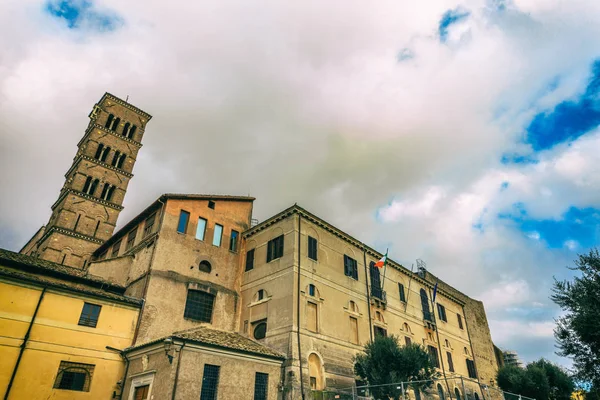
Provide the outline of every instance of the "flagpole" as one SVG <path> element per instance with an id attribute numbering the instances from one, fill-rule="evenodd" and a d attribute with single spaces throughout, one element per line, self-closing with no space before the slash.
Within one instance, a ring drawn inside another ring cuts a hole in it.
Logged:
<path id="1" fill-rule="evenodd" d="M 411 274 L 409 279 L 409 283 L 407 293 L 406 299 L 404 312 L 406 313 L 407 309 L 408 302 L 410 297 L 410 290 L 413 274 L 414 263 L 412 264 L 411 265 Z"/>
<path id="2" fill-rule="evenodd" d="M 381 284 L 382 298 L 384 295 L 384 288 L 386 272 L 388 261 L 387 259 L 388 255 L 388 249 L 386 249 L 384 267 L 383 280 Z"/>

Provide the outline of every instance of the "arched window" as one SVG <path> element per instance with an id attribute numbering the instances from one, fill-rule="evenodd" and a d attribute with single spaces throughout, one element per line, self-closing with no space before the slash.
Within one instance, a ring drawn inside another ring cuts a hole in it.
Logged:
<path id="1" fill-rule="evenodd" d="M 349 303 L 349 309 L 350 311 L 358 313 L 358 308 L 355 302 L 351 300 Z"/>
<path id="2" fill-rule="evenodd" d="M 323 390 L 324 386 L 322 369 L 323 371 L 321 360 L 319 356 L 315 353 L 311 353 L 308 358 L 309 372 L 309 378 L 311 390 Z"/>
<path id="3" fill-rule="evenodd" d="M 128 133 L 130 127 L 130 123 L 128 121 L 124 126 L 122 134 L 124 135 L 122 136 L 128 137 L 128 135 L 129 131 Z"/>
<path id="4" fill-rule="evenodd" d="M 110 188 L 110 184 L 109 183 L 105 183 L 102 190 L 100 197 L 102 200 L 106 200 L 108 195 L 108 192 Z"/>
<path id="5" fill-rule="evenodd" d="M 96 152 L 94 158 L 99 159 L 100 159 L 101 154 L 104 147 L 104 145 L 100 143 L 99 145 L 98 143 L 98 147 Z"/>
<path id="6" fill-rule="evenodd" d="M 123 165 L 126 158 L 126 156 L 125 154 L 121 154 L 121 156 L 120 156 L 116 166 L 117 168 L 121 169 Z"/>
<path id="7" fill-rule="evenodd" d="M 474 399 L 476 400 L 480 400 L 479 396 L 477 392 L 475 392 L 474 395 Z"/>
<path id="8" fill-rule="evenodd" d="M 256 340 L 260 340 L 265 338 L 266 336 L 267 325 L 266 321 L 262 321 L 254 325 L 253 335 Z"/>
<path id="9" fill-rule="evenodd" d="M 90 189 L 92 182 L 92 178 L 93 177 L 89 176 L 87 177 L 82 190 L 83 193 L 89 194 Z"/>
<path id="10" fill-rule="evenodd" d="M 461 400 L 461 394 L 458 388 L 455 388 L 454 391 L 455 395 L 455 399 L 457 400 Z"/>
<path id="11" fill-rule="evenodd" d="M 429 306 L 429 301 L 428 296 L 425 290 L 421 288 L 420 293 L 421 303 L 422 307 L 423 315 L 424 320 L 431 321 L 432 321 L 432 318 Z"/>
<path id="12" fill-rule="evenodd" d="M 406 333 L 411 333 L 411 330 L 409 325 L 407 324 L 409 323 L 404 323 L 403 326 L 403 331 L 408 332 Z"/>
<path id="13" fill-rule="evenodd" d="M 130 139 L 132 139 L 136 131 L 136 126 L 134 125 L 133 124 L 129 130 L 128 136 L 126 136 Z"/>
<path id="14" fill-rule="evenodd" d="M 94 195 L 94 194 L 99 183 L 99 179 L 95 179 L 92 183 L 89 192 L 90 195 Z"/>
<path id="15" fill-rule="evenodd" d="M 440 400 L 445 400 L 445 396 L 443 388 L 441 384 L 438 384 L 437 387 L 438 395 Z"/>
<path id="16" fill-rule="evenodd" d="M 377 311 L 376 310 L 375 317 L 375 318 L 378 322 L 385 323 L 384 318 L 381 312 Z"/>
<path id="17" fill-rule="evenodd" d="M 109 128 L 113 131 L 117 131 L 116 130 L 120 122 L 120 118 L 116 118 L 112 123 L 111 128 Z"/>
<path id="18" fill-rule="evenodd" d="M 121 154 L 120 151 L 116 151 L 114 155 L 112 160 L 111 165 L 116 167 L 117 164 L 119 160 L 120 154 Z"/>
<path id="19" fill-rule="evenodd" d="M 450 348 L 450 344 L 448 340 L 446 338 L 445 340 L 445 347 Z"/>
<path id="20" fill-rule="evenodd" d="M 108 194 L 106 200 L 107 201 L 111 201 L 112 199 L 112 198 L 115 188 L 114 184 L 113 187 L 112 185 L 108 191 Z"/>
<path id="21" fill-rule="evenodd" d="M 258 290 L 257 295 L 257 301 L 260 301 L 264 299 L 265 297 L 265 291 L 263 289 L 259 289 L 261 290 Z"/>
<path id="22" fill-rule="evenodd" d="M 105 128 L 110 129 L 112 123 L 114 118 L 114 116 L 113 114 L 109 114 L 109 115 L 106 122 L 105 127 Z"/>
<path id="23" fill-rule="evenodd" d="M 210 262 L 206 261 L 208 260 L 204 260 L 199 263 L 199 271 L 207 273 L 210 273 L 212 269 Z"/>
<path id="24" fill-rule="evenodd" d="M 99 159 L 101 160 L 99 161 L 105 162 L 108 156 L 111 149 L 110 147 L 105 147 L 102 152 Z"/>

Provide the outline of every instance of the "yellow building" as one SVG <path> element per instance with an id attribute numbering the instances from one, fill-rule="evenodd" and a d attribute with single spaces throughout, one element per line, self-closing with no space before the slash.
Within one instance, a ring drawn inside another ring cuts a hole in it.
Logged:
<path id="1" fill-rule="evenodd" d="M 119 351 L 131 345 L 142 300 L 124 296 L 124 288 L 95 277 L 87 276 L 84 271 L 68 267 L 37 258 L 0 249 L 0 392 L 7 399 L 109 399 L 120 392 L 117 382 L 123 379 L 125 365 Z"/>

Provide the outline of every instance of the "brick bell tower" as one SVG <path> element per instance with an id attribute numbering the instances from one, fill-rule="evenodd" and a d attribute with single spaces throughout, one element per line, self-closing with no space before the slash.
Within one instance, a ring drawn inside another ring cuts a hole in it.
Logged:
<path id="1" fill-rule="evenodd" d="M 106 92 L 89 115 L 90 121 L 83 137 L 78 144 L 78 150 L 71 166 L 65 175 L 66 180 L 55 203 L 51 207 L 52 213 L 47 225 L 41 228 L 23 248 L 20 252 L 73 267 L 84 269 L 88 263 L 91 253 L 112 236 L 122 205 L 129 181 L 133 176 L 132 171 L 135 163 L 147 122 L 152 118 L 149 114 Z"/>

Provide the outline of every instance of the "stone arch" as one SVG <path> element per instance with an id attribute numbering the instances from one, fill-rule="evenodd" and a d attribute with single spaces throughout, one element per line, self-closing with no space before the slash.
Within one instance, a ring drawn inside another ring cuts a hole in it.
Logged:
<path id="1" fill-rule="evenodd" d="M 199 267 L 198 268 L 200 272 L 210 273 L 212 269 L 211 263 L 207 260 L 203 260 L 199 263 Z"/>
<path id="2" fill-rule="evenodd" d="M 270 236 L 269 239 L 273 239 L 278 237 L 282 235 L 284 235 L 283 229 L 280 227 L 275 227 L 277 228 L 273 228 L 270 232 Z"/>
<path id="3" fill-rule="evenodd" d="M 268 298 L 268 294 L 266 290 L 264 289 L 258 289 L 254 295 L 253 298 L 253 302 L 256 302 L 264 300 Z"/>
<path id="4" fill-rule="evenodd" d="M 319 299 L 320 297 L 320 292 L 316 286 L 312 283 L 310 283 L 310 284 L 306 286 L 305 292 L 306 296 L 314 297 L 315 298 Z"/>
<path id="5" fill-rule="evenodd" d="M 437 390 L 438 396 L 440 400 L 445 400 L 445 396 L 444 391 L 442 385 L 438 383 L 437 386 Z"/>
<path id="6" fill-rule="evenodd" d="M 311 226 L 310 226 L 306 228 L 306 232 L 305 230 L 307 236 L 310 236 L 318 240 L 319 240 L 319 235 L 317 231 Z"/>
<path id="7" fill-rule="evenodd" d="M 359 309 L 357 303 L 352 300 L 351 299 L 348 303 L 348 310 L 355 313 L 359 313 Z"/>
<path id="8" fill-rule="evenodd" d="M 454 390 L 455 399 L 458 400 L 462 400 L 462 398 L 460 390 L 459 391 L 458 387 L 455 387 Z"/>
<path id="9" fill-rule="evenodd" d="M 315 352 L 311 352 L 308 357 L 309 381 L 311 390 L 323 390 L 325 386 L 324 369 L 322 359 L 320 355 Z"/>

